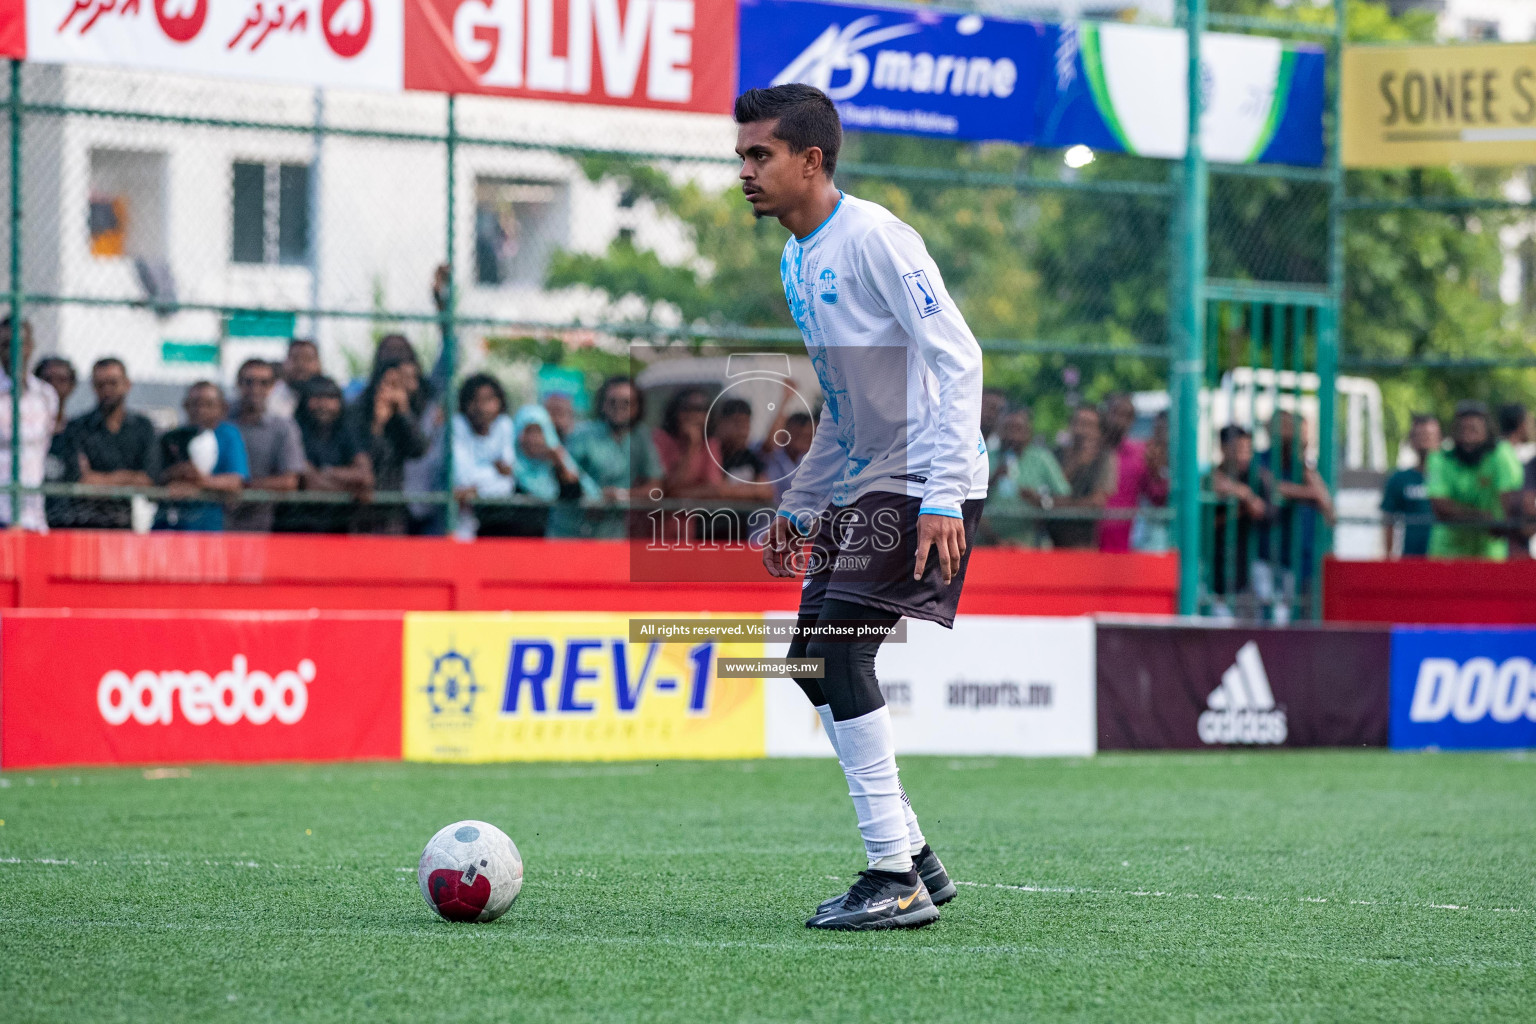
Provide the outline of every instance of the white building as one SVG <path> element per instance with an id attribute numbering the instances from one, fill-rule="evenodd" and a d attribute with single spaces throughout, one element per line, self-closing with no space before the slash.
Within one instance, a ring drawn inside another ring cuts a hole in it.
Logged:
<path id="1" fill-rule="evenodd" d="M 230 380 L 240 358 L 279 354 L 288 332 L 318 338 L 326 368 L 343 378 L 365 363 L 377 333 L 402 327 L 372 312 L 432 315 L 431 281 L 447 250 L 447 98 L 438 94 L 337 92 L 101 68 L 28 64 L 23 93 L 30 104 L 135 111 L 135 117 L 31 114 L 23 124 L 23 273 L 26 292 L 83 301 L 35 304 L 27 310 L 38 331 L 39 353 L 62 352 L 82 371 L 104 354 L 122 357 L 136 381 L 180 386 L 202 376 Z M 600 253 L 623 230 L 670 261 L 688 259 L 690 247 L 675 221 L 657 216 L 646 202 L 628 203 L 614 183 L 590 181 L 575 158 L 552 149 L 564 146 L 716 158 L 720 163 L 672 163 L 678 175 L 701 175 L 722 187 L 732 179 L 733 127 L 724 117 L 462 96 L 457 102 L 457 134 L 468 141 L 457 148 L 454 170 L 454 246 L 462 316 L 567 325 L 611 314 L 590 294 L 545 291 L 540 285 L 548 259 L 558 249 Z M 349 314 L 264 323 L 199 307 L 323 310 Z M 420 322 L 403 326 L 428 356 L 437 349 L 437 326 Z M 288 130 L 172 122 L 169 116 L 283 124 Z M 392 138 L 315 134 L 317 118 L 327 126 L 408 136 Z M 460 332 L 471 354 L 485 326 Z M 9 253 L 8 220 L 0 226 L 0 254 Z"/>

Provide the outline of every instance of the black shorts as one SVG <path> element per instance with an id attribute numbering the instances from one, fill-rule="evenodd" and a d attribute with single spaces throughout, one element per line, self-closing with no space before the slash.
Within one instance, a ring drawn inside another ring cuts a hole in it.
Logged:
<path id="1" fill-rule="evenodd" d="M 808 556 L 799 615 L 817 616 L 828 595 L 907 617 L 933 621 L 952 627 L 984 499 L 969 499 L 961 505 L 966 542 L 959 569 L 948 585 L 944 585 L 937 553 L 931 549 L 922 579 L 914 579 L 920 498 L 885 492 L 867 492 L 849 506 L 828 508 L 818 522 Z"/>

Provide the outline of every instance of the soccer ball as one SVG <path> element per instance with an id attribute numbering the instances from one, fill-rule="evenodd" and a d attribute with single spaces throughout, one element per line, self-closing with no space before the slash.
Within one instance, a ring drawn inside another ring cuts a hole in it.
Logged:
<path id="1" fill-rule="evenodd" d="M 490 922 L 505 913 L 517 896 L 523 884 L 523 861 L 513 841 L 501 830 L 483 821 L 465 820 L 446 826 L 433 836 L 422 853 L 417 872 L 422 895 L 430 907 L 447 921 Z"/>

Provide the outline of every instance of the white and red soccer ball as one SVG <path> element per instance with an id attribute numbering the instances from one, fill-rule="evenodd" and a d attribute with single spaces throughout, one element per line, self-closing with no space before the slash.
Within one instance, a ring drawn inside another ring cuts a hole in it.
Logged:
<path id="1" fill-rule="evenodd" d="M 433 836 L 422 853 L 417 872 L 422 895 L 430 907 L 447 921 L 488 922 L 496 919 L 509 909 L 522 887 L 523 877 L 522 859 L 513 841 L 501 830 L 483 821 L 465 820 L 446 826 Z"/>

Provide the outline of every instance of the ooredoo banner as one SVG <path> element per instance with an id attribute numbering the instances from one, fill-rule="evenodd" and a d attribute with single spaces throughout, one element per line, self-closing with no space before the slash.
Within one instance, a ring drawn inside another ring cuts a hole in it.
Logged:
<path id="1" fill-rule="evenodd" d="M 407 760 L 475 762 L 534 760 L 602 760 L 761 757 L 764 751 L 763 684 L 759 679 L 719 678 L 718 657 L 762 657 L 762 643 L 688 643 L 630 642 L 628 616 L 599 613 L 407 613 L 405 620 L 405 649 L 403 754 Z"/>
<path id="2" fill-rule="evenodd" d="M 736 74 L 736 0 L 405 0 L 405 88 L 509 96 L 660 109 L 721 113 L 730 111 Z"/>
<path id="3" fill-rule="evenodd" d="M 26 59 L 47 62 L 101 64 L 320 86 L 399 90 L 403 49 L 401 0 L 25 0 Z"/>
<path id="4" fill-rule="evenodd" d="M 1086 756 L 1095 752 L 1094 625 L 1090 619 L 962 616 L 951 630 L 930 622 L 909 620 L 906 643 L 885 642 L 877 657 L 876 670 L 889 710 L 899 754 L 1054 756 Z M 767 679 L 766 743 L 768 756 L 832 756 L 818 715 L 792 679 Z M 786 647 L 769 645 L 768 654 L 783 657 Z"/>
<path id="5" fill-rule="evenodd" d="M 1385 746 L 1387 741 L 1390 632 L 1385 628 L 1207 626 L 1101 622 L 1097 628 L 1098 749 L 1161 749 L 1236 746 Z"/>
<path id="6" fill-rule="evenodd" d="M 1536 748 L 1536 629 L 1395 627 L 1392 632 L 1391 705 L 1390 741 L 1394 748 L 1490 749 L 1495 748 Z"/>
<path id="7" fill-rule="evenodd" d="M 20 610 L 0 615 L 0 765 L 8 769 L 54 765 L 399 758 L 401 615 L 324 613 L 165 613 L 37 611 Z"/>

